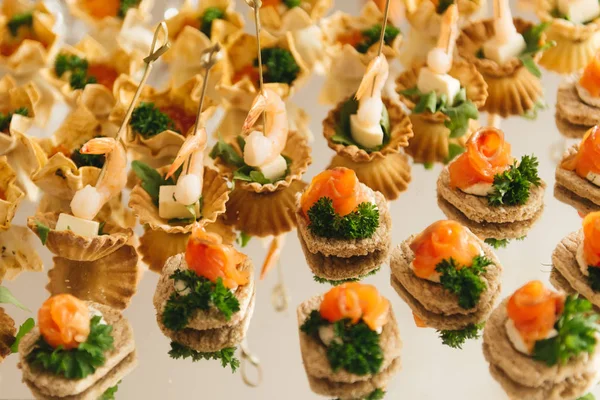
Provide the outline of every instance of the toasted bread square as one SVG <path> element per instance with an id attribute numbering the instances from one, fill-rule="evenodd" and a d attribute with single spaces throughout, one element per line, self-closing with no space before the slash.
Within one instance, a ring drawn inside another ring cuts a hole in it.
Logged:
<path id="1" fill-rule="evenodd" d="M 566 159 L 575 155 L 578 151 L 578 146 L 574 145 L 566 151 L 561 161 L 558 165 L 555 173 L 556 183 L 579 197 L 586 199 L 600 207 L 600 188 L 587 180 L 579 176 L 575 171 L 571 171 L 564 169 L 561 165 Z"/>

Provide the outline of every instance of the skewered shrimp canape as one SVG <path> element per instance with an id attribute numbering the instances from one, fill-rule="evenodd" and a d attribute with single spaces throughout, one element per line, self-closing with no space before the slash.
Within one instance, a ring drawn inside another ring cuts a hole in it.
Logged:
<path id="1" fill-rule="evenodd" d="M 567 150 L 564 155 L 562 160 L 557 167 L 555 175 L 556 179 L 555 192 L 555 196 L 560 200 L 576 208 L 581 213 L 586 214 L 600 209 L 600 128 L 596 126 L 591 128 L 587 131 L 579 145 L 575 145 Z"/>
<path id="2" fill-rule="evenodd" d="M 338 11 L 321 21 L 324 40 L 325 51 L 329 59 L 326 80 L 320 94 L 319 101 L 324 104 L 336 105 L 353 95 L 359 86 L 372 59 L 377 54 L 383 23 L 385 17 L 373 1 L 368 1 L 363 7 L 359 16 L 354 16 Z M 388 21 L 384 33 L 384 43 L 381 53 L 391 62 L 397 55 L 404 37 L 398 28 Z"/>
<path id="3" fill-rule="evenodd" d="M 229 245 L 223 244 L 221 237 L 213 233 L 207 233 L 202 227 L 196 226 L 193 231 L 184 253 L 174 256 L 167 260 L 157 286 L 153 301 L 157 314 L 157 322 L 162 332 L 172 340 L 170 354 L 172 358 L 215 359 L 220 360 L 223 367 L 230 366 L 234 372 L 240 364 L 234 356 L 236 348 L 244 338 L 248 328 L 254 307 L 255 292 L 253 275 L 254 269 L 250 259 Z"/>
<path id="4" fill-rule="evenodd" d="M 556 42 L 556 46 L 546 50 L 540 60 L 540 64 L 548 70 L 562 74 L 569 74 L 574 73 L 585 67 L 592 59 L 600 48 L 600 43 L 598 39 L 600 32 L 600 7 L 597 2 L 590 0 L 541 0 L 536 3 L 536 14 L 544 24 L 549 25 L 546 34 L 548 40 Z"/>
<path id="5" fill-rule="evenodd" d="M 591 60 L 582 72 L 564 81 L 558 88 L 556 103 L 556 115 L 555 113 L 556 124 L 561 134 L 568 138 L 582 138 L 589 129 L 600 124 L 600 50 Z"/>
<path id="6" fill-rule="evenodd" d="M 554 43 L 545 41 L 544 31 L 548 26 L 544 24 L 536 25 L 518 18 L 513 19 L 508 0 L 494 0 L 494 18 L 474 22 L 463 29 L 457 41 L 458 54 L 467 61 L 475 66 L 482 75 L 488 86 L 488 97 L 482 110 L 505 118 L 512 115 L 534 118 L 537 114 L 537 110 L 544 107 L 543 90 L 540 79 L 541 73 L 536 63 L 546 49 L 551 47 Z"/>
<path id="7" fill-rule="evenodd" d="M 400 333 L 389 300 L 383 297 L 374 286 L 354 282 L 344 284 L 333 288 L 323 295 L 310 298 L 298 307 L 297 312 L 300 329 L 300 346 L 304 365 L 311 389 L 319 395 L 347 399 L 383 398 L 387 384 L 401 368 L 400 362 L 401 344 Z"/>
<path id="8" fill-rule="evenodd" d="M 561 241 L 553 252 L 552 259 L 553 265 L 551 281 L 555 287 L 568 293 L 579 293 L 600 309 L 600 212 L 594 212 L 587 215 L 583 220 L 583 226 L 581 230 L 570 234 Z"/>
<path id="9" fill-rule="evenodd" d="M 437 46 L 428 53 L 427 64 L 421 67 L 414 67 L 402 73 L 396 80 L 401 99 L 412 112 L 410 118 L 413 127 L 414 137 L 410 142 L 407 151 L 417 163 L 423 163 L 428 166 L 435 162 L 447 163 L 463 151 L 466 140 L 477 127 L 478 109 L 484 105 L 487 97 L 487 85 L 475 66 L 462 60 L 458 61 L 453 59 L 455 43 L 458 33 L 458 14 L 456 5 L 451 5 L 445 12 L 440 35 Z"/>
<path id="10" fill-rule="evenodd" d="M 322 172 L 315 177 L 299 199 L 297 203 L 296 217 L 298 226 L 298 236 L 308 264 L 315 276 L 315 280 L 322 282 L 327 281 L 337 285 L 347 280 L 358 280 L 377 271 L 383 263 L 387 261 L 391 245 L 391 219 L 385 199 L 381 193 L 375 192 L 359 181 L 354 171 L 341 167 Z"/>
<path id="11" fill-rule="evenodd" d="M 454 348 L 461 348 L 465 340 L 479 337 L 479 331 L 487 319 L 501 290 L 501 279 L 502 267 L 492 250 L 466 227 L 457 222 L 443 219 L 432 224 L 421 233 L 410 237 L 393 250 L 391 258 L 391 283 L 394 288 L 412 310 L 416 325 L 420 327 L 431 327 L 437 330 L 444 344 Z"/>
<path id="12" fill-rule="evenodd" d="M 13 74 L 17 76 L 27 76 L 37 72 L 46 65 L 53 54 L 59 37 L 55 31 L 56 18 L 45 5 L 43 1 L 39 1 L 32 7 L 31 2 L 20 0 L 5 0 L 0 9 L 0 65 L 6 68 Z"/>
<path id="13" fill-rule="evenodd" d="M 117 311 L 107 306 L 91 302 L 85 302 L 69 294 L 62 294 L 51 297 L 43 303 L 38 313 L 37 326 L 20 339 L 18 346 L 20 361 L 18 365 L 23 372 L 23 379 L 36 399 L 68 399 L 77 398 L 86 399 L 99 398 L 106 391 L 116 385 L 138 365 L 132 328 L 127 320 Z"/>
<path id="14" fill-rule="evenodd" d="M 543 200 L 546 184 L 538 177 L 538 159 L 534 156 L 523 156 L 520 161 L 515 160 L 511 153 L 511 145 L 505 140 L 504 133 L 496 128 L 486 127 L 475 132 L 468 140 L 466 151 L 459 156 L 441 172 L 437 182 L 438 204 L 447 217 L 458 221 L 488 243 L 497 248 L 506 246 L 508 239 L 522 239 L 540 217 L 544 207 Z"/>
<path id="15" fill-rule="evenodd" d="M 494 310 L 485 326 L 483 336 L 483 353 L 490 366 L 490 373 L 511 399 L 544 400 L 568 400 L 580 398 L 595 386 L 600 378 L 600 353 L 597 348 L 599 316 L 592 309 L 592 305 L 588 300 L 572 295 L 566 296 L 548 289 L 539 281 L 530 281 L 505 300 Z"/>

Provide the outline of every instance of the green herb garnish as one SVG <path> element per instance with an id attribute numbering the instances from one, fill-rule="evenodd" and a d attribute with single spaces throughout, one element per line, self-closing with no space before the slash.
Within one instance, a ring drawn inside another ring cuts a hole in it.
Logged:
<path id="1" fill-rule="evenodd" d="M 219 310 L 228 321 L 234 313 L 240 311 L 240 305 L 238 300 L 235 296 L 223 283 L 222 279 L 218 278 L 216 284 L 206 278 L 198 276 L 193 270 L 187 270 L 177 270 L 170 277 L 171 280 L 184 282 L 185 286 L 192 291 L 188 294 L 183 296 L 176 293 L 172 293 L 167 302 L 162 317 L 162 322 L 169 329 L 176 331 L 184 329 L 197 310 L 209 310 L 212 306 Z"/>
<path id="2" fill-rule="evenodd" d="M 33 26 L 33 16 L 32 12 L 26 12 L 24 13 L 15 14 L 7 23 L 7 26 L 12 36 L 15 37 L 18 35 L 19 28 L 23 27 L 32 28 Z"/>
<path id="3" fill-rule="evenodd" d="M 440 275 L 440 282 L 443 287 L 450 292 L 458 296 L 458 302 L 459 306 L 465 309 L 470 309 L 476 306 L 479 301 L 481 295 L 487 286 L 481 278 L 481 274 L 485 273 L 488 266 L 494 264 L 491 260 L 484 256 L 477 256 L 473 258 L 473 262 L 471 266 L 464 266 L 460 268 L 453 258 L 446 259 L 437 264 L 435 269 Z"/>
<path id="4" fill-rule="evenodd" d="M 105 155 L 101 154 L 85 154 L 80 152 L 81 147 L 76 149 L 71 153 L 70 158 L 76 165 L 79 168 L 86 166 L 94 167 L 99 168 L 103 168 L 105 161 Z"/>
<path id="5" fill-rule="evenodd" d="M 523 156 L 520 163 L 514 162 L 509 169 L 500 174 L 495 175 L 493 185 L 494 191 L 488 195 L 488 203 L 492 206 L 499 206 L 503 205 L 508 206 L 523 205 L 529 200 L 531 186 L 540 186 L 541 181 L 538 175 L 538 168 L 539 164 L 538 159 L 534 156 L 527 156 Z"/>
<path id="6" fill-rule="evenodd" d="M 357 113 L 359 105 L 359 103 L 353 95 L 342 105 L 337 123 L 335 135 L 331 137 L 332 142 L 349 146 L 353 145 L 368 152 L 378 151 L 390 141 L 390 123 L 387 109 L 384 104 L 382 112 L 380 123 L 383 133 L 383 144 L 374 148 L 366 148 L 359 144 L 353 139 L 351 129 L 350 116 Z"/>
<path id="7" fill-rule="evenodd" d="M 217 19 L 225 19 L 225 12 L 217 7 L 210 7 L 205 9 L 204 13 L 200 19 L 201 27 L 200 25 L 200 30 L 209 38 L 211 37 L 212 27 L 213 21 Z"/>
<path id="8" fill-rule="evenodd" d="M 502 239 L 488 238 L 484 240 L 485 243 L 489 245 L 495 249 L 506 248 L 510 242 L 510 240 L 508 239 Z M 527 236 L 523 236 L 516 239 L 516 240 L 520 241 L 524 240 Z"/>
<path id="9" fill-rule="evenodd" d="M 117 16 L 120 18 L 124 18 L 126 15 L 127 11 L 131 8 L 136 8 L 139 4 L 141 0 L 120 0 L 120 4 Z"/>
<path id="10" fill-rule="evenodd" d="M 140 134 L 143 138 L 148 139 L 164 131 L 168 130 L 177 131 L 174 122 L 167 114 L 163 112 L 151 102 L 141 102 L 140 105 L 133 110 L 129 124 L 136 133 Z"/>
<path id="11" fill-rule="evenodd" d="M 368 202 L 364 202 L 358 205 L 356 210 L 342 217 L 334 211 L 332 199 L 326 197 L 322 197 L 308 210 L 309 224 L 309 228 L 314 235 L 326 238 L 349 239 L 359 239 L 368 238 L 372 236 L 379 226 L 379 210 L 375 204 Z"/>
<path id="12" fill-rule="evenodd" d="M 253 237 L 245 232 L 241 231 L 239 234 L 239 235 L 236 240 L 236 241 L 242 248 L 246 247 L 250 240 Z"/>
<path id="13" fill-rule="evenodd" d="M 115 400 L 115 395 L 118 390 L 118 385 L 120 384 L 120 380 L 119 383 L 116 385 L 107 389 L 100 397 L 98 400 Z"/>
<path id="14" fill-rule="evenodd" d="M 461 349 L 466 340 L 471 339 L 475 339 L 479 338 L 480 334 L 480 330 L 483 328 L 483 324 L 469 324 L 466 328 L 459 330 L 438 330 L 439 337 L 442 339 L 442 343 L 452 348 L 456 348 Z"/>
<path id="15" fill-rule="evenodd" d="M 445 164 L 448 164 L 458 156 L 466 151 L 466 149 L 462 146 L 458 144 L 453 143 L 449 143 L 448 150 L 448 156 L 444 161 Z"/>
<path id="16" fill-rule="evenodd" d="M 236 347 L 228 347 L 216 352 L 199 352 L 188 347 L 175 342 L 171 342 L 171 349 L 169 352 L 169 356 L 174 359 L 184 359 L 191 358 L 193 362 L 204 360 L 219 360 L 223 368 L 229 366 L 234 374 L 241 364 L 235 356 Z"/>
<path id="17" fill-rule="evenodd" d="M 42 245 L 45 245 L 47 241 L 48 235 L 50 231 L 50 228 L 44 224 L 38 221 L 35 221 L 35 223 L 37 230 L 38 235 L 41 241 Z"/>
<path id="18" fill-rule="evenodd" d="M 290 9 L 293 8 L 297 7 L 301 5 L 301 0 L 284 0 L 284 5 L 285 3 L 286 7 Z"/>
<path id="19" fill-rule="evenodd" d="M 264 69 L 263 72 L 263 78 L 265 83 L 282 83 L 290 85 L 297 77 L 300 72 L 300 68 L 290 51 L 282 48 L 273 47 L 275 48 L 263 48 L 261 51 L 261 56 Z M 254 62 L 254 66 L 258 66 L 258 58 Z"/>
<path id="20" fill-rule="evenodd" d="M 587 394 L 578 398 L 577 400 L 595 400 L 595 396 L 591 393 L 587 393 Z"/>
<path id="21" fill-rule="evenodd" d="M 538 78 L 541 78 L 541 72 L 534 59 L 535 55 L 538 53 L 555 46 L 556 42 L 550 41 L 540 45 L 542 33 L 550 26 L 551 22 L 544 22 L 530 28 L 522 34 L 526 44 L 525 50 L 519 55 L 519 59 L 531 74 Z"/>
<path id="22" fill-rule="evenodd" d="M 587 280 L 589 285 L 595 293 L 596 292 L 600 292 L 600 267 L 590 266 L 588 266 L 588 274 Z"/>
<path id="23" fill-rule="evenodd" d="M 97 79 L 95 77 L 87 75 L 87 71 L 83 70 L 73 70 L 69 79 L 69 83 L 72 89 L 76 90 L 79 89 L 84 89 L 87 84 L 97 83 Z"/>
<path id="24" fill-rule="evenodd" d="M 436 10 L 436 13 L 440 15 L 444 14 L 447 9 L 453 4 L 454 4 L 454 0 L 440 0 L 438 3 Z"/>
<path id="25" fill-rule="evenodd" d="M 359 53 L 366 54 L 372 45 L 379 42 L 381 36 L 381 32 L 382 28 L 381 24 L 376 24 L 370 28 L 365 30 L 361 32 L 364 39 L 355 46 L 356 49 Z M 391 45 L 394 40 L 400 33 L 400 29 L 392 25 L 387 24 L 384 35 L 384 43 L 387 45 Z"/>
<path id="26" fill-rule="evenodd" d="M 20 107 L 11 112 L 9 112 L 6 114 L 0 113 L 0 132 L 7 132 L 10 126 L 12 119 L 15 114 L 21 115 L 26 117 L 29 116 L 29 112 L 27 108 L 25 107 Z"/>
<path id="27" fill-rule="evenodd" d="M 105 352 L 111 350 L 113 347 L 114 338 L 111 334 L 113 329 L 111 325 L 100 324 L 101 316 L 94 316 L 90 322 L 90 332 L 86 341 L 80 344 L 78 348 L 66 350 L 61 346 L 54 348 L 47 344 L 41 336 L 37 342 L 33 350 L 28 354 L 26 359 L 32 366 L 52 373 L 57 375 L 61 375 L 69 379 L 82 379 L 95 372 L 97 368 L 105 364 Z"/>
<path id="28" fill-rule="evenodd" d="M 548 108 L 548 104 L 542 99 L 535 102 L 532 108 L 528 110 L 523 114 L 521 116 L 526 119 L 532 121 L 536 120 L 540 111 L 542 111 Z"/>
<path id="29" fill-rule="evenodd" d="M 535 343 L 533 354 L 533 358 L 543 362 L 550 366 L 558 364 L 564 365 L 571 359 L 583 353 L 592 353 L 595 349 L 597 341 L 596 336 L 598 333 L 598 320 L 600 316 L 593 311 L 593 306 L 588 300 L 578 297 L 578 295 L 568 295 L 565 301 L 564 309 L 555 324 L 554 329 L 558 332 L 557 336 L 551 338 L 540 340 Z"/>
<path id="30" fill-rule="evenodd" d="M 155 169 L 140 161 L 134 160 L 131 165 L 134 172 L 141 181 L 141 186 L 150 196 L 154 204 L 158 206 L 159 200 L 160 186 L 169 185 L 174 185 L 175 183 L 174 176 L 166 180 Z"/>
<path id="31" fill-rule="evenodd" d="M 87 60 L 81 58 L 75 55 L 62 53 L 57 55 L 54 65 L 54 71 L 58 78 L 61 78 L 66 72 L 70 72 L 69 83 L 72 89 L 83 89 L 88 84 L 97 83 L 97 79 L 92 76 L 88 76 L 88 68 L 89 66 Z"/>
<path id="32" fill-rule="evenodd" d="M 22 338 L 28 333 L 35 327 L 35 322 L 33 318 L 28 318 L 19 328 L 19 329 L 15 337 L 15 340 L 11 346 L 10 349 L 12 353 L 17 353 L 18 351 L 18 347 Z"/>
<path id="33" fill-rule="evenodd" d="M 11 304 L 25 311 L 30 311 L 26 306 L 17 299 L 12 294 L 9 289 L 3 286 L 0 286 L 0 304 Z"/>
<path id="34" fill-rule="evenodd" d="M 377 388 L 367 396 L 361 399 L 362 400 L 382 400 L 385 396 L 386 392 L 383 390 L 379 388 Z M 334 400 L 340 400 L 342 399 L 338 398 Z"/>
<path id="35" fill-rule="evenodd" d="M 380 266 L 378 268 L 358 277 L 354 278 L 350 278 L 341 280 L 331 280 L 324 278 L 319 277 L 315 275 L 313 276 L 313 280 L 318 283 L 325 284 L 329 284 L 333 286 L 337 286 L 346 283 L 353 282 L 357 282 L 362 280 L 368 277 L 376 274 L 380 270 Z"/>

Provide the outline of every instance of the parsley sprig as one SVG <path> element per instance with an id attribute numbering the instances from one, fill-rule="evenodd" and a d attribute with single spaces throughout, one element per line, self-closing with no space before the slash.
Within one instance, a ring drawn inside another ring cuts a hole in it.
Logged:
<path id="1" fill-rule="evenodd" d="M 368 238 L 372 236 L 379 226 L 379 210 L 375 204 L 368 202 L 364 202 L 359 204 L 356 210 L 342 217 L 334 211 L 332 199 L 325 197 L 321 197 L 308 211 L 309 223 L 308 227 L 314 235 L 326 238 L 349 239 L 359 239 Z"/>
<path id="2" fill-rule="evenodd" d="M 325 320 L 317 310 L 313 310 L 309 316 L 301 326 L 301 331 L 318 339 L 318 331 L 321 326 L 333 325 L 335 335 L 335 339 L 331 342 L 327 348 L 327 357 L 331 367 L 334 372 L 343 369 L 351 373 L 358 375 L 365 375 L 378 373 L 383 363 L 384 355 L 379 343 L 379 334 L 371 329 L 362 321 L 356 324 L 352 324 L 350 320 L 344 319 L 331 324 L 329 321 Z"/>
<path id="3" fill-rule="evenodd" d="M 497 174 L 494 178 L 493 187 L 494 191 L 488 195 L 488 202 L 490 206 L 499 206 L 504 205 L 508 206 L 523 205 L 529 200 L 531 186 L 538 186 L 542 183 L 538 175 L 538 169 L 539 163 L 536 156 L 523 156 L 520 163 L 514 162 L 509 169 L 500 174 Z"/>
<path id="4" fill-rule="evenodd" d="M 35 326 L 35 321 L 33 318 L 29 318 L 22 324 L 21 324 L 18 330 L 13 343 L 10 348 L 12 353 L 17 353 L 20 342 L 24 336 L 32 330 Z"/>
<path id="5" fill-rule="evenodd" d="M 401 94 L 416 100 L 416 105 L 412 112 L 416 114 L 427 112 L 434 113 L 439 111 L 446 115 L 449 119 L 443 123 L 450 131 L 450 138 L 457 138 L 461 137 L 467 132 L 470 119 L 477 120 L 479 116 L 477 108 L 467 97 L 465 88 L 461 88 L 455 98 L 450 102 L 445 95 L 438 96 L 434 91 L 427 93 L 420 92 L 418 88 L 414 87 L 400 92 Z"/>
<path id="6" fill-rule="evenodd" d="M 363 40 L 357 44 L 356 44 L 355 48 L 359 53 L 366 54 L 372 45 L 379 42 L 381 36 L 381 32 L 382 28 L 381 24 L 377 24 L 361 32 L 363 36 Z M 400 33 L 400 29 L 392 25 L 388 24 L 386 27 L 384 35 L 384 43 L 387 45 L 391 45 L 394 40 Z"/>
<path id="7" fill-rule="evenodd" d="M 148 139 L 158 134 L 167 130 L 171 130 L 177 132 L 174 121 L 165 113 L 160 110 L 153 102 L 141 102 L 140 105 L 133 110 L 129 124 L 136 133 L 140 134 L 143 138 Z"/>
<path id="8" fill-rule="evenodd" d="M 484 242 L 492 247 L 497 250 L 501 248 L 506 248 L 510 242 L 510 240 L 509 239 L 505 239 L 485 238 Z M 527 236 L 523 236 L 516 239 L 516 240 L 520 241 L 524 240 Z"/>
<path id="9" fill-rule="evenodd" d="M 339 118 L 336 125 L 336 134 L 330 138 L 335 143 L 342 144 L 348 146 L 353 145 L 368 152 L 378 151 L 390 141 L 390 123 L 387 109 L 384 104 L 380 121 L 380 125 L 383 131 L 383 144 L 374 148 L 365 148 L 354 140 L 351 129 L 350 116 L 357 113 L 359 105 L 359 103 L 353 95 L 341 106 Z"/>
<path id="10" fill-rule="evenodd" d="M 592 266 L 588 266 L 588 275 L 587 280 L 589 285 L 595 293 L 596 292 L 600 292 L 600 268 L 598 267 Z"/>
<path id="11" fill-rule="evenodd" d="M 10 126 L 12 119 L 15 114 L 21 115 L 26 117 L 29 116 L 29 112 L 27 108 L 25 107 L 20 107 L 11 112 L 5 113 L 7 114 L 1 113 L 0 114 L 0 132 L 7 132 Z"/>
<path id="12" fill-rule="evenodd" d="M 136 8 L 139 4 L 141 0 L 120 0 L 120 3 L 118 12 L 117 16 L 120 18 L 124 18 L 126 15 L 127 11 L 131 8 Z"/>
<path id="13" fill-rule="evenodd" d="M 19 28 L 24 27 L 33 28 L 33 16 L 32 12 L 25 12 L 16 14 L 7 22 L 7 26 L 12 36 L 15 37 L 18 35 Z"/>
<path id="14" fill-rule="evenodd" d="M 261 56 L 264 69 L 263 72 L 263 78 L 265 83 L 282 83 L 290 85 L 296 80 L 300 72 L 300 68 L 290 51 L 286 49 L 275 47 L 270 48 L 263 48 L 261 51 Z M 254 62 L 254 66 L 258 66 L 258 58 Z"/>
<path id="15" fill-rule="evenodd" d="M 382 389 L 380 388 L 375 389 L 375 390 L 365 397 L 360 400 L 382 400 L 385 396 L 386 392 Z M 333 400 L 342 400 L 339 398 L 337 398 Z"/>
<path id="16" fill-rule="evenodd" d="M 325 284 L 329 284 L 333 286 L 338 286 L 345 283 L 352 282 L 357 282 L 362 280 L 379 272 L 380 268 L 380 267 L 368 273 L 355 278 L 351 278 L 339 280 L 331 280 L 324 278 L 319 277 L 315 275 L 313 276 L 313 280 L 318 283 Z"/>
<path id="17" fill-rule="evenodd" d="M 155 205 L 158 205 L 159 201 L 160 186 L 176 184 L 176 177 L 172 177 L 168 179 L 164 179 L 160 173 L 153 168 L 142 162 L 137 160 L 134 160 L 131 165 L 134 172 L 141 181 L 141 186 L 151 197 Z"/>
<path id="18" fill-rule="evenodd" d="M 61 375 L 69 379 L 82 379 L 89 375 L 94 373 L 98 367 L 104 365 L 105 361 L 105 353 L 113 348 L 114 339 L 112 335 L 113 326 L 109 325 L 101 324 L 101 316 L 94 316 L 90 322 L 90 332 L 86 341 L 80 344 L 78 348 L 66 350 L 60 346 L 55 349 L 45 342 L 41 336 L 32 351 L 28 354 L 26 359 L 32 366 L 52 373 L 57 375 Z"/>
<path id="19" fill-rule="evenodd" d="M 209 38 L 211 37 L 212 27 L 214 20 L 219 19 L 225 19 L 225 12 L 221 9 L 217 7 L 207 7 L 204 12 L 200 19 L 201 27 L 200 25 L 200 30 Z"/>
<path id="20" fill-rule="evenodd" d="M 440 275 L 440 282 L 443 287 L 450 292 L 458 296 L 458 302 L 459 306 L 465 309 L 471 309 L 477 305 L 482 293 L 487 287 L 481 276 L 486 270 L 489 265 L 493 265 L 492 261 L 486 257 L 480 255 L 473 258 L 472 266 L 464 266 L 460 268 L 456 261 L 452 258 L 443 260 L 437 265 L 435 269 Z"/>
<path id="21" fill-rule="evenodd" d="M 564 309 L 555 324 L 554 329 L 558 332 L 557 336 L 550 338 L 536 341 L 533 352 L 533 358 L 544 363 L 549 366 L 560 364 L 564 365 L 571 359 L 578 356 L 583 353 L 590 353 L 594 352 L 597 342 L 597 336 L 599 329 L 598 321 L 600 316 L 593 311 L 593 306 L 588 300 L 578 297 L 578 295 L 568 295 L 565 301 Z"/>
<path id="22" fill-rule="evenodd" d="M 88 76 L 88 61 L 75 55 L 62 53 L 57 55 L 54 65 L 54 71 L 58 78 L 61 78 L 65 73 L 70 72 L 69 83 L 72 89 L 83 89 L 88 84 L 93 83 L 97 83 L 97 79 L 92 76 Z"/>
<path id="23" fill-rule="evenodd" d="M 241 362 L 235 357 L 236 347 L 228 347 L 216 352 L 199 352 L 176 342 L 171 342 L 171 349 L 169 352 L 170 357 L 174 359 L 184 359 L 191 358 L 193 362 L 204 360 L 219 360 L 223 368 L 229 366 L 234 374 L 239 367 Z"/>
<path id="24" fill-rule="evenodd" d="M 118 390 L 118 385 L 120 384 L 120 380 L 119 383 L 116 385 L 107 389 L 100 397 L 98 400 L 115 400 L 115 395 Z"/>
<path id="25" fill-rule="evenodd" d="M 438 330 L 439 337 L 442 339 L 442 343 L 452 348 L 462 349 L 462 345 L 469 339 L 475 339 L 479 338 L 481 329 L 483 328 L 483 324 L 470 324 L 463 329 L 459 330 Z"/>
<path id="26" fill-rule="evenodd" d="M 193 270 L 177 270 L 169 277 L 175 281 L 182 281 L 191 292 L 185 295 L 180 295 L 176 292 L 172 293 L 167 302 L 162 317 L 162 322 L 169 329 L 177 331 L 184 329 L 197 310 L 202 310 L 206 311 L 213 307 L 220 311 L 228 321 L 234 313 L 240 311 L 240 305 L 238 300 L 235 296 L 223 283 L 222 278 L 218 278 L 216 284 L 206 278 L 198 276 Z"/>
<path id="27" fill-rule="evenodd" d="M 541 78 L 541 72 L 534 59 L 535 55 L 538 53 L 555 46 L 555 42 L 551 41 L 541 44 L 541 37 L 543 33 L 551 24 L 551 22 L 544 22 L 530 28 L 522 34 L 526 44 L 526 48 L 518 57 L 528 71 L 536 77 Z"/>

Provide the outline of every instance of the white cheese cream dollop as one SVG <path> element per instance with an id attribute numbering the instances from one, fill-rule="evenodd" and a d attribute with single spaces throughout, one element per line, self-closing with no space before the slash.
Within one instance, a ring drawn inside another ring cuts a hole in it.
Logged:
<path id="1" fill-rule="evenodd" d="M 180 280 L 175 280 L 174 283 L 175 292 L 181 296 L 185 296 L 191 293 L 191 290 L 184 281 Z"/>
<path id="2" fill-rule="evenodd" d="M 96 316 L 100 316 L 101 317 L 100 322 L 101 325 L 107 325 L 107 321 L 104 318 L 102 313 L 98 310 L 91 306 L 88 306 L 88 308 L 90 315 L 90 319 Z"/>
<path id="3" fill-rule="evenodd" d="M 531 355 L 533 351 L 533 345 L 528 345 L 523 339 L 520 333 L 514 324 L 512 319 L 508 318 L 505 324 L 506 333 L 510 341 L 515 349 L 520 352 L 527 355 Z M 544 338 L 545 339 L 551 338 L 557 336 L 558 332 L 554 329 L 553 329 L 548 332 Z"/>
<path id="4" fill-rule="evenodd" d="M 581 86 L 578 81 L 575 85 L 575 86 L 578 96 L 579 97 L 581 101 L 590 106 L 600 108 L 600 97 L 594 97 L 587 89 L 582 86 Z"/>
<path id="5" fill-rule="evenodd" d="M 493 183 L 481 182 L 482 183 L 477 183 L 470 186 L 466 188 L 460 190 L 468 194 L 478 196 L 485 197 L 494 192 L 494 188 L 493 187 Z"/>

